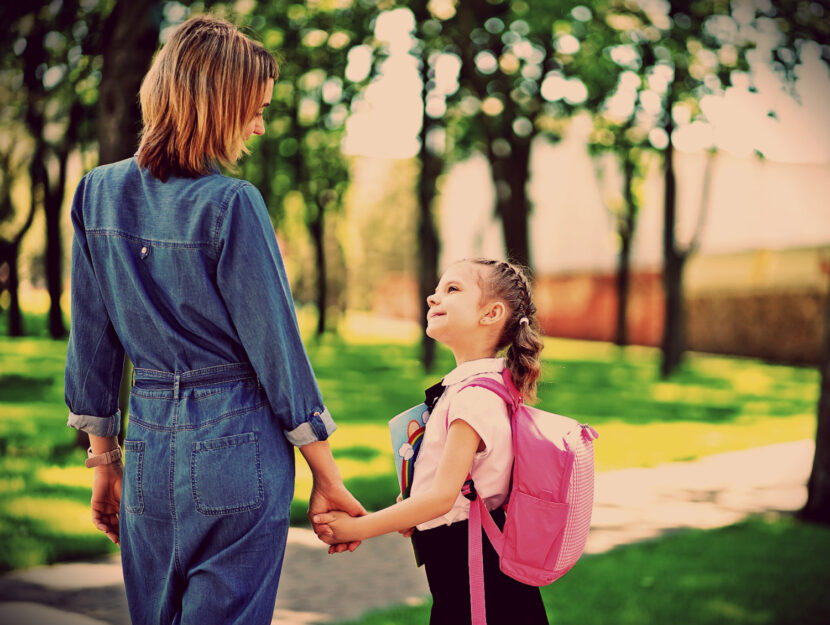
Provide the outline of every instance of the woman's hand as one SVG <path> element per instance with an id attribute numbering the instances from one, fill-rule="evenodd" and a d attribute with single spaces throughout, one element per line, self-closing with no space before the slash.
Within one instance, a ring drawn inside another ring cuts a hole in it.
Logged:
<path id="1" fill-rule="evenodd" d="M 113 543 L 120 546 L 119 516 L 123 471 L 123 467 L 120 461 L 110 464 L 95 466 L 91 501 L 92 519 L 96 528 L 104 532 Z"/>
<path id="2" fill-rule="evenodd" d="M 325 485 L 314 481 L 309 503 L 308 519 L 312 522 L 315 532 L 322 541 L 330 545 L 329 553 L 340 553 L 348 549 L 351 553 L 360 545 L 361 541 L 357 540 L 331 542 L 324 533 L 326 532 L 326 526 L 315 521 L 316 517 L 323 513 L 327 513 L 332 510 L 338 510 L 347 516 L 354 517 L 366 515 L 367 511 L 349 491 L 342 482 Z"/>

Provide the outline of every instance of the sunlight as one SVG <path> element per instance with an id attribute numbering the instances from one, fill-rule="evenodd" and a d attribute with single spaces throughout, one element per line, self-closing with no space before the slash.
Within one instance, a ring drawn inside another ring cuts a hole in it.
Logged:
<path id="1" fill-rule="evenodd" d="M 17 498 L 2 503 L 2 509 L 10 516 L 34 520 L 56 534 L 81 535 L 94 535 L 99 534 L 92 523 L 89 504 L 63 499 L 30 496 Z"/>

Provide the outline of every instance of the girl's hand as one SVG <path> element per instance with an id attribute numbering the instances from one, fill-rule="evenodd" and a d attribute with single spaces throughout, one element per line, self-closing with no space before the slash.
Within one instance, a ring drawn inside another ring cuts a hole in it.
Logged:
<path id="1" fill-rule="evenodd" d="M 341 482 L 327 487 L 321 486 L 315 481 L 312 490 L 309 507 L 308 517 L 312 522 L 315 533 L 323 540 L 321 532 L 324 528 L 314 521 L 315 516 L 332 510 L 343 510 L 353 516 L 361 516 L 368 513 L 365 509 L 344 486 Z M 353 552 L 360 544 L 359 540 L 349 541 L 330 546 L 329 553 L 348 551 Z"/>
<path id="2" fill-rule="evenodd" d="M 359 534 L 358 518 L 351 516 L 345 512 L 336 510 L 314 515 L 312 520 L 319 529 L 318 536 L 321 540 L 330 546 L 329 553 L 340 552 L 335 549 L 338 544 L 349 543 L 362 540 L 362 538 Z"/>

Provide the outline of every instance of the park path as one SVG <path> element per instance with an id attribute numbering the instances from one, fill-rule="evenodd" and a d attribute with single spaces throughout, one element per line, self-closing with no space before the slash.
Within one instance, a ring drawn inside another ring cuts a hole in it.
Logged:
<path id="1" fill-rule="evenodd" d="M 804 503 L 814 448 L 813 440 L 804 440 L 709 456 L 692 462 L 666 464 L 646 469 L 626 469 L 598 474 L 592 528 L 587 547 L 588 553 L 601 553 L 616 546 L 652 538 L 669 531 L 685 528 L 715 528 L 733 523 L 755 513 L 798 510 Z M 410 543 L 396 534 L 366 541 L 356 552 L 331 556 L 310 530 L 291 528 L 273 625 L 306 625 L 355 618 L 369 610 L 397 604 L 422 602 L 428 591 L 423 572 L 414 566 Z M 119 561 L 117 555 L 101 560 L 45 566 L 0 576 L 0 625 L 129 625 Z"/>

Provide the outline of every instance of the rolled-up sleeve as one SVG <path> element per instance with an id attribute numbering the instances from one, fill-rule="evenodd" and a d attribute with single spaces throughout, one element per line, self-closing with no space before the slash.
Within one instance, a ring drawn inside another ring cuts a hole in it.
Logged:
<path id="1" fill-rule="evenodd" d="M 256 188 L 246 183 L 237 190 L 229 202 L 218 225 L 216 245 L 219 255 L 217 270 L 217 284 L 243 346 L 267 395 L 273 411 L 280 421 L 287 438 L 294 445 L 301 446 L 328 438 L 336 426 L 325 406 L 304 346 L 300 337 L 293 301 L 275 234 L 262 197 Z"/>
<path id="2" fill-rule="evenodd" d="M 71 324 L 65 372 L 65 399 L 69 412 L 68 425 L 92 435 L 105 437 L 118 435 L 120 429 L 119 390 L 123 366 L 124 350 L 110 321 L 96 276 L 83 222 L 83 207 L 86 178 L 79 183 L 73 202 L 71 216 L 74 231 L 72 247 L 71 282 Z"/>

